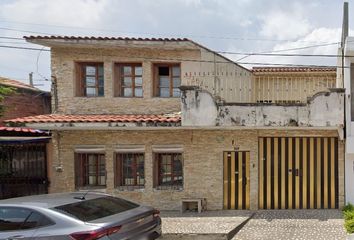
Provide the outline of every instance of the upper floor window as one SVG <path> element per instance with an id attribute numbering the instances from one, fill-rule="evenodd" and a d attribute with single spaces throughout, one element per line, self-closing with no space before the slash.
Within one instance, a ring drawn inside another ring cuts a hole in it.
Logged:
<path id="1" fill-rule="evenodd" d="M 116 83 L 118 86 L 116 90 L 115 96 L 126 97 L 143 97 L 143 88 L 142 83 L 143 85 L 142 74 L 143 72 L 142 65 L 137 63 L 133 64 L 125 63 L 121 63 L 116 65 L 117 76 Z"/>
<path id="2" fill-rule="evenodd" d="M 179 88 L 181 84 L 181 72 L 180 65 L 178 64 L 156 64 L 154 68 L 155 82 L 155 96 L 160 97 L 179 97 L 180 95 L 180 90 Z"/>
<path id="3" fill-rule="evenodd" d="M 76 95 L 78 96 L 95 97 L 104 96 L 104 78 L 103 63 L 77 63 L 77 77 L 76 82 L 77 80 L 76 89 Z"/>

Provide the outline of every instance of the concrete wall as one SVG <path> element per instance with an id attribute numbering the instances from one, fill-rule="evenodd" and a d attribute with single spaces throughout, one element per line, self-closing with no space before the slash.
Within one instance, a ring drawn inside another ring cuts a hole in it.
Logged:
<path id="1" fill-rule="evenodd" d="M 182 103 L 182 126 L 197 126 L 201 125 L 206 126 L 268 126 L 283 127 L 287 126 L 328 127 L 338 127 L 342 128 L 344 123 L 344 94 L 342 90 L 334 90 L 327 92 L 318 93 L 311 98 L 307 104 L 287 105 L 263 104 L 230 104 L 223 102 L 216 102 L 211 94 L 206 91 L 190 88 L 182 91 L 183 100 Z"/>
<path id="2" fill-rule="evenodd" d="M 47 167 L 52 168 L 50 192 L 74 191 L 74 151 L 78 146 L 87 145 L 96 145 L 103 146 L 105 150 L 107 178 L 107 187 L 103 191 L 127 198 L 138 202 L 151 205 L 163 210 L 178 210 L 180 206 L 180 199 L 184 197 L 203 197 L 207 198 L 208 210 L 222 209 L 223 203 L 223 151 L 232 151 L 236 145 L 241 150 L 250 151 L 250 197 L 251 209 L 257 209 L 258 205 L 258 137 L 275 136 L 297 137 L 304 136 L 315 136 L 338 137 L 337 131 L 299 130 L 226 130 L 219 129 L 211 130 L 200 130 L 167 129 L 165 130 L 132 130 L 82 131 L 78 130 L 53 132 L 53 156 L 52 165 Z M 118 144 L 136 144 L 145 146 L 145 173 L 146 181 L 144 190 L 120 191 L 114 187 L 114 175 L 113 168 L 114 150 Z M 153 145 L 177 145 L 183 145 L 183 156 L 184 186 L 183 190 L 158 190 L 153 187 Z M 339 140 L 339 195 L 340 207 L 344 204 L 344 169 L 343 142 Z M 59 165 L 63 167 L 62 173 L 53 170 Z"/>

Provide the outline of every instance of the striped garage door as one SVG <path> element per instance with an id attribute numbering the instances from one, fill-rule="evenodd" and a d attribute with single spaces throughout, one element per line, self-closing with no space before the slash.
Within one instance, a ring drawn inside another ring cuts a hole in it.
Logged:
<path id="1" fill-rule="evenodd" d="M 315 209 L 338 208 L 338 140 L 334 137 L 261 137 L 259 140 L 259 209 Z"/>

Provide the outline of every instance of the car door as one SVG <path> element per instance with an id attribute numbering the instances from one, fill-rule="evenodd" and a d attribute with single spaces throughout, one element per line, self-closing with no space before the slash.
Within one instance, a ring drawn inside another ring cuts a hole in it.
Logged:
<path id="1" fill-rule="evenodd" d="M 29 227 L 23 228 L 25 222 L 30 216 L 32 212 L 30 209 L 23 208 L 19 207 L 0 207 L 0 239 L 14 240 L 17 239 L 28 239 L 32 237 L 36 230 L 36 229 Z"/>

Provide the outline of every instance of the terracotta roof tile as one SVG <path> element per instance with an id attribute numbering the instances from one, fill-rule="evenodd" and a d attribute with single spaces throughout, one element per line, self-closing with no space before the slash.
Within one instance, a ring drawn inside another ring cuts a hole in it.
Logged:
<path id="1" fill-rule="evenodd" d="M 336 68 L 334 67 L 253 67 L 252 70 L 252 72 L 336 72 Z"/>
<path id="2" fill-rule="evenodd" d="M 23 37 L 27 40 L 38 39 L 50 39 L 69 40 L 122 40 L 141 41 L 190 41 L 189 39 L 185 38 L 145 38 L 125 37 L 105 37 L 85 36 L 57 36 L 53 35 L 51 36 L 25 36 Z"/>
<path id="3" fill-rule="evenodd" d="M 35 129 L 19 127 L 10 127 L 0 126 L 0 132 L 3 131 L 11 132 L 15 132 L 32 133 L 45 133 L 47 132 Z"/>
<path id="4" fill-rule="evenodd" d="M 56 123 L 63 122 L 67 123 L 90 122 L 133 122 L 137 123 L 144 122 L 169 123 L 179 123 L 181 120 L 180 113 L 175 114 L 147 115 L 63 115 L 59 114 L 41 115 L 25 117 L 7 120 L 4 122 L 11 123 Z"/>
<path id="5" fill-rule="evenodd" d="M 2 77 L 0 77 L 0 85 L 4 85 L 17 88 L 33 90 L 34 91 L 42 92 L 43 91 L 39 89 L 31 86 L 32 85 L 26 84 L 24 83 L 19 81 L 6 78 Z"/>

